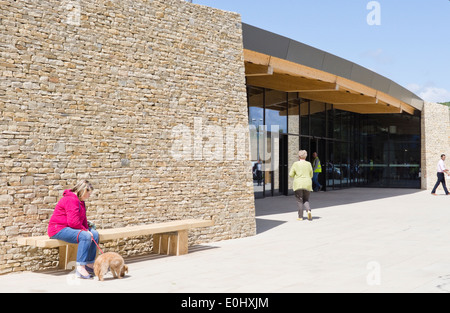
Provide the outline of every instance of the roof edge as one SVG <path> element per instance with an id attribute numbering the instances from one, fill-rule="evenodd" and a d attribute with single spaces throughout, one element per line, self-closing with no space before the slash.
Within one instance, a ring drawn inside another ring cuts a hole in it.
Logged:
<path id="1" fill-rule="evenodd" d="M 255 51 L 306 66 L 354 81 L 387 94 L 411 106 L 420 111 L 423 111 L 424 100 L 419 97 L 412 92 L 391 80 L 379 74 L 357 64 L 327 52 L 274 33 L 262 29 L 242 22 L 243 32 L 244 49 Z"/>

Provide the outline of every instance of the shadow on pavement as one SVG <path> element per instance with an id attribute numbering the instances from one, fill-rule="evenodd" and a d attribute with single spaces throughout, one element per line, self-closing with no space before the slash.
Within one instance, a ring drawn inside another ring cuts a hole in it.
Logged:
<path id="1" fill-rule="evenodd" d="M 270 220 L 266 219 L 256 218 L 256 222 L 257 234 L 260 234 L 265 232 L 271 229 L 279 226 L 287 222 L 283 221 L 275 220 Z"/>
<path id="2" fill-rule="evenodd" d="M 313 211 L 326 207 L 343 205 L 381 199 L 385 198 L 401 196 L 422 192 L 422 190 L 416 189 L 399 189 L 377 188 L 351 188 L 349 189 L 337 190 L 333 191 L 312 193 L 310 200 L 310 204 Z M 296 198 L 293 196 L 281 196 L 277 197 L 270 197 L 263 199 L 255 199 L 255 209 L 257 217 L 268 215 L 288 213 L 297 211 L 297 207 Z"/>
<path id="3" fill-rule="evenodd" d="M 143 255 L 130 257 L 124 257 L 125 263 L 130 264 L 147 261 L 172 257 L 176 257 L 177 256 L 163 255 L 151 253 Z M 36 273 L 49 275 L 56 276 L 63 276 L 71 273 L 74 270 L 67 270 L 56 268 L 52 269 L 37 271 L 33 271 Z M 211 246 L 205 245 L 194 245 L 189 247 L 189 254 L 200 252 L 213 249 L 218 249 L 218 247 Z"/>

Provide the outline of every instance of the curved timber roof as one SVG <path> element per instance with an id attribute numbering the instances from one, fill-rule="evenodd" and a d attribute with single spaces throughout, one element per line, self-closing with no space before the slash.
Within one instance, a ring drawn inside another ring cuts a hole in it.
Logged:
<path id="1" fill-rule="evenodd" d="M 387 78 L 356 64 L 331 54 L 307 45 L 247 24 L 243 24 L 244 54 L 247 83 L 250 85 L 290 92 L 299 92 L 301 97 L 334 104 L 335 108 L 360 113 L 396 113 L 407 112 L 413 115 L 415 110 L 421 111 L 425 102 L 415 94 Z"/>

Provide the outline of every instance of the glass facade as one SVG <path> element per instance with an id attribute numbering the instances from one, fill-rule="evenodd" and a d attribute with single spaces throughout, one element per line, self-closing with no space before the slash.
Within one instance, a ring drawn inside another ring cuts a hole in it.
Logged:
<path id="1" fill-rule="evenodd" d="M 251 155 L 253 167 L 254 189 L 256 198 L 292 194 L 292 180 L 287 175 L 293 163 L 298 160 L 298 150 L 308 150 L 308 160 L 312 161 L 312 152 L 318 152 L 322 165 L 322 173 L 318 178 L 325 190 L 358 187 L 420 188 L 421 131 L 420 122 L 420 115 L 398 114 L 359 114 L 336 109 L 330 104 L 300 98 L 298 93 L 289 93 L 257 87 L 247 86 L 249 122 L 251 129 Z"/>

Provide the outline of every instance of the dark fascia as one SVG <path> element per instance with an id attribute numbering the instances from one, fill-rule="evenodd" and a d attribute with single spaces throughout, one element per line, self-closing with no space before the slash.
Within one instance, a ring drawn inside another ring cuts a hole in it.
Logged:
<path id="1" fill-rule="evenodd" d="M 357 64 L 334 55 L 310 46 L 262 29 L 243 23 L 243 34 L 244 48 L 250 50 L 293 62 L 313 68 L 345 78 L 349 79 L 385 93 L 410 105 L 416 109 L 422 111 L 425 102 L 419 97 L 410 91 L 389 79 Z"/>

